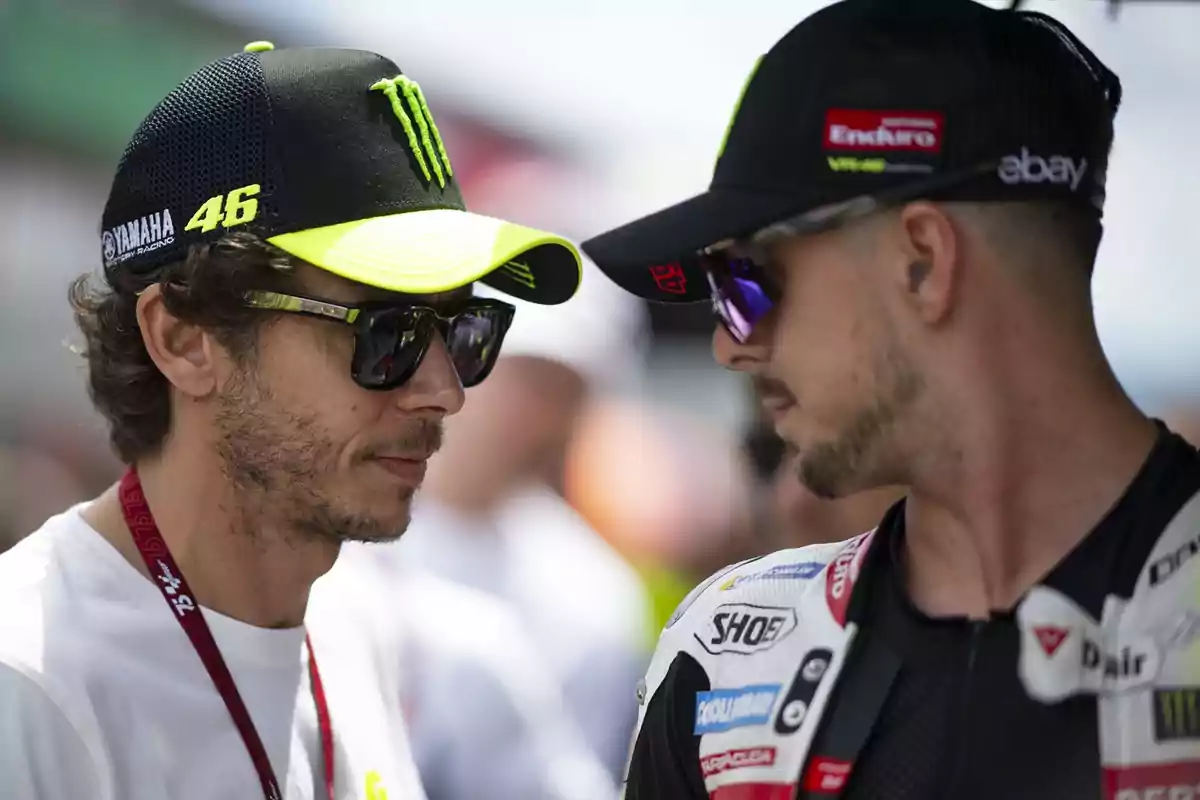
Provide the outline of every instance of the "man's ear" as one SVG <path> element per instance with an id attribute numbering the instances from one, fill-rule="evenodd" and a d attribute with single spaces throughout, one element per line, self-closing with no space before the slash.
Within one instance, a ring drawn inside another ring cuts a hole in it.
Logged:
<path id="1" fill-rule="evenodd" d="M 217 386 L 217 366 L 215 361 L 219 354 L 210 335 L 194 324 L 185 323 L 170 313 L 164 302 L 161 284 L 153 284 L 139 295 L 136 308 L 137 318 L 143 341 L 149 355 L 160 371 L 177 390 L 193 398 L 201 398 L 213 392 Z"/>
<path id="2" fill-rule="evenodd" d="M 898 234 L 904 259 L 898 281 L 910 305 L 927 324 L 938 324 L 948 317 L 953 309 L 960 276 L 959 258 L 961 253 L 959 233 L 952 221 L 936 204 L 920 201 L 906 205 L 899 213 L 899 225 Z"/>

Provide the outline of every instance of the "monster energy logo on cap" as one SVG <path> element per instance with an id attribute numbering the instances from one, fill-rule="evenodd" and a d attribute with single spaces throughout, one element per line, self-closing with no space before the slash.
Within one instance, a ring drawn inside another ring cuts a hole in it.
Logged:
<path id="1" fill-rule="evenodd" d="M 501 268 L 511 279 L 531 289 L 536 288 L 536 278 L 530 267 L 527 264 L 514 260 L 505 264 Z"/>
<path id="2" fill-rule="evenodd" d="M 393 111 L 403 127 L 411 150 L 427 181 L 432 181 L 435 175 L 440 188 L 445 188 L 447 178 L 453 176 L 450 160 L 430 111 L 418 84 L 407 76 L 399 75 L 394 78 L 386 78 L 378 81 L 369 88 L 373 91 L 381 91 L 389 100 Z M 405 100 L 412 112 L 411 118 L 403 105 Z M 400 100 L 403 93 L 404 101 Z"/>

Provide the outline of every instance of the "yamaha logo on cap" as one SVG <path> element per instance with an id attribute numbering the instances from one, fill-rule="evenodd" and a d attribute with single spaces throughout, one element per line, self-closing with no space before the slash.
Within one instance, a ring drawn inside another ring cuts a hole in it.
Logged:
<path id="1" fill-rule="evenodd" d="M 169 209 L 165 208 L 160 211 L 142 216 L 102 232 L 102 252 L 103 262 L 106 267 L 118 264 L 135 257 L 141 256 L 171 245 L 175 242 L 175 229 L 173 220 Z"/>

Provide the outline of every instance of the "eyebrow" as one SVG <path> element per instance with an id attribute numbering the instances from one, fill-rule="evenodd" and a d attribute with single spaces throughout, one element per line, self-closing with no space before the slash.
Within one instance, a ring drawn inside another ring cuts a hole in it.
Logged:
<path id="1" fill-rule="evenodd" d="M 358 305 L 368 303 L 375 304 L 379 303 L 384 304 L 390 303 L 401 304 L 421 304 L 436 307 L 453 305 L 469 299 L 473 296 L 472 284 L 469 284 L 449 291 L 429 294 L 410 294 L 389 291 L 368 286 L 362 296 L 352 301 L 347 301 L 346 305 Z"/>
<path id="2" fill-rule="evenodd" d="M 470 299 L 474 294 L 474 284 L 467 284 L 467 285 L 445 292 L 429 296 L 432 301 L 440 301 L 455 302 Z"/>
<path id="3" fill-rule="evenodd" d="M 454 307 L 470 299 L 473 295 L 472 284 L 468 285 L 444 292 L 427 295 L 410 296 L 419 301 L 436 308 Z"/>

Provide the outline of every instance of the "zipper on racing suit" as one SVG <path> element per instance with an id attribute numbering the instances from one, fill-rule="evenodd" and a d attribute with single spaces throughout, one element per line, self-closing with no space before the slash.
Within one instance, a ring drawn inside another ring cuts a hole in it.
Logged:
<path id="1" fill-rule="evenodd" d="M 967 771 L 970 744 L 971 718 L 970 708 L 975 666 L 980 640 L 989 621 L 983 620 L 975 620 L 971 622 L 966 668 L 959 694 L 953 739 L 955 743 L 950 779 L 942 796 L 946 800 L 950 800 L 962 796 L 959 785 Z"/>

